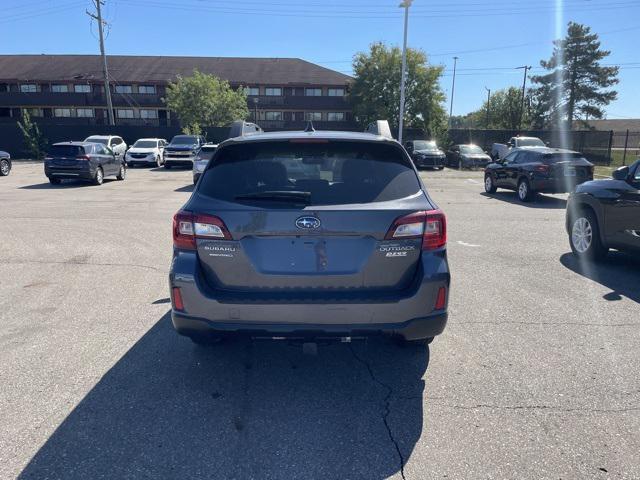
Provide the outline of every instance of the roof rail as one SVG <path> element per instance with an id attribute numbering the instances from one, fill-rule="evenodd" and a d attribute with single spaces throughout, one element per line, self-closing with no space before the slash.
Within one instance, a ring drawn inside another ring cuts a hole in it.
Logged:
<path id="1" fill-rule="evenodd" d="M 378 120 L 371 123 L 366 128 L 365 132 L 370 134 L 382 136 L 390 139 L 394 139 L 393 138 L 389 124 L 388 120 Z"/>
<path id="2" fill-rule="evenodd" d="M 257 124 L 248 122 L 241 120 L 239 120 L 232 123 L 230 129 L 229 134 L 229 138 L 240 137 L 263 132 L 262 128 L 260 128 Z"/>

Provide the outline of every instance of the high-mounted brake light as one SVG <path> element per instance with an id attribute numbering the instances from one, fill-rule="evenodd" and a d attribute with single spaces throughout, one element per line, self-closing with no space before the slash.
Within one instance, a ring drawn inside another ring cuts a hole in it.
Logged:
<path id="1" fill-rule="evenodd" d="M 196 249 L 196 238 L 228 240 L 232 240 L 231 235 L 223 221 L 219 217 L 203 214 L 195 214 L 191 212 L 180 211 L 174 215 L 173 222 L 173 237 L 175 248 L 194 250 Z"/>
<path id="2" fill-rule="evenodd" d="M 384 238 L 388 240 L 397 239 L 401 239 L 422 238 L 422 250 L 433 250 L 446 246 L 446 218 L 443 212 L 439 210 L 429 210 L 416 212 L 396 219 Z"/>

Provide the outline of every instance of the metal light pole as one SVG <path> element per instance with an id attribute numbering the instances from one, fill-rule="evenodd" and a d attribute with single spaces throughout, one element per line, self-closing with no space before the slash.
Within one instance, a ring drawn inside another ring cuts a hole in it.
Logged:
<path id="1" fill-rule="evenodd" d="M 453 106 L 454 97 L 455 89 L 456 69 L 457 65 L 457 60 L 460 58 L 456 56 L 453 57 L 454 60 L 453 77 L 451 94 L 450 107 L 448 126 L 451 127 L 452 112 Z"/>
<path id="2" fill-rule="evenodd" d="M 403 0 L 403 2 L 398 6 L 405 9 L 404 20 L 404 36 L 402 58 L 400 93 L 400 105 L 399 120 L 398 141 L 402 144 L 404 116 L 405 102 L 405 86 L 406 64 L 407 37 L 409 8 L 411 5 L 413 0 Z"/>
<path id="3" fill-rule="evenodd" d="M 532 68 L 531 66 L 523 66 L 515 68 L 518 69 L 524 69 L 524 75 L 522 91 L 521 100 L 520 114 L 519 125 L 519 129 L 523 128 L 522 127 L 522 121 L 524 112 L 525 102 L 525 97 L 526 83 L 528 70 Z"/>
<path id="4" fill-rule="evenodd" d="M 490 105 L 491 89 L 490 89 L 485 86 L 485 90 L 487 91 L 487 100 L 486 119 L 486 126 L 487 130 L 489 129 L 490 111 Z"/>
<path id="5" fill-rule="evenodd" d="M 254 123 L 256 123 L 257 125 L 258 119 L 258 107 L 259 99 L 256 97 L 253 98 L 254 108 Z"/>

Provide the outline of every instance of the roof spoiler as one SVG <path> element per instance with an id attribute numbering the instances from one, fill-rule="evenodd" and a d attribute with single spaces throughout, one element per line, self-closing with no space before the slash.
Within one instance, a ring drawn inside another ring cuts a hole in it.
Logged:
<path id="1" fill-rule="evenodd" d="M 229 133 L 229 138 L 232 138 L 245 136 L 258 133 L 263 133 L 263 130 L 257 124 L 248 122 L 241 120 L 239 120 L 232 123 Z"/>
<path id="2" fill-rule="evenodd" d="M 389 124 L 388 120 L 377 120 L 377 121 L 370 123 L 365 130 L 365 132 L 370 134 L 382 136 L 390 139 L 394 139 L 393 138 Z"/>

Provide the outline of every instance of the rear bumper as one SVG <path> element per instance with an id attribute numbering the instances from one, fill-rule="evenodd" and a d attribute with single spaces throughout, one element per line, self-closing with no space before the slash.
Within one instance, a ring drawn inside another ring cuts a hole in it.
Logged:
<path id="1" fill-rule="evenodd" d="M 188 336 L 195 333 L 211 332 L 218 333 L 241 333 L 249 336 L 261 337 L 315 338 L 360 337 L 368 337 L 382 335 L 397 335 L 409 340 L 415 340 L 437 336 L 444 331 L 448 316 L 447 312 L 420 318 L 416 318 L 402 323 L 366 324 L 321 324 L 295 323 L 259 323 L 237 322 L 216 322 L 201 318 L 188 316 L 172 310 L 172 320 L 174 327 L 179 334 Z"/>
<path id="2" fill-rule="evenodd" d="M 169 281 L 172 295 L 175 287 L 179 288 L 184 306 L 181 310 L 172 310 L 173 323 L 179 333 L 187 335 L 191 332 L 204 330 L 244 332 L 256 336 L 353 336 L 369 336 L 383 334 L 399 334 L 410 340 L 435 336 L 441 333 L 446 325 L 447 309 L 434 310 L 439 289 L 445 286 L 448 294 L 450 279 L 446 250 L 424 255 L 412 286 L 406 290 L 389 295 L 311 293 L 280 297 L 270 294 L 231 293 L 212 290 L 203 278 L 199 269 L 199 261 L 195 253 L 177 251 L 174 255 Z"/>
<path id="3" fill-rule="evenodd" d="M 558 179 L 537 179 L 535 178 L 531 180 L 531 186 L 534 191 L 544 193 L 562 193 L 573 192 L 578 185 L 592 179 L 588 178 L 572 177 L 562 177 Z"/>
<path id="4" fill-rule="evenodd" d="M 73 179 L 92 180 L 95 176 L 95 169 L 90 169 L 76 170 L 66 169 L 46 168 L 45 171 L 45 175 L 50 178 L 67 179 Z"/>

